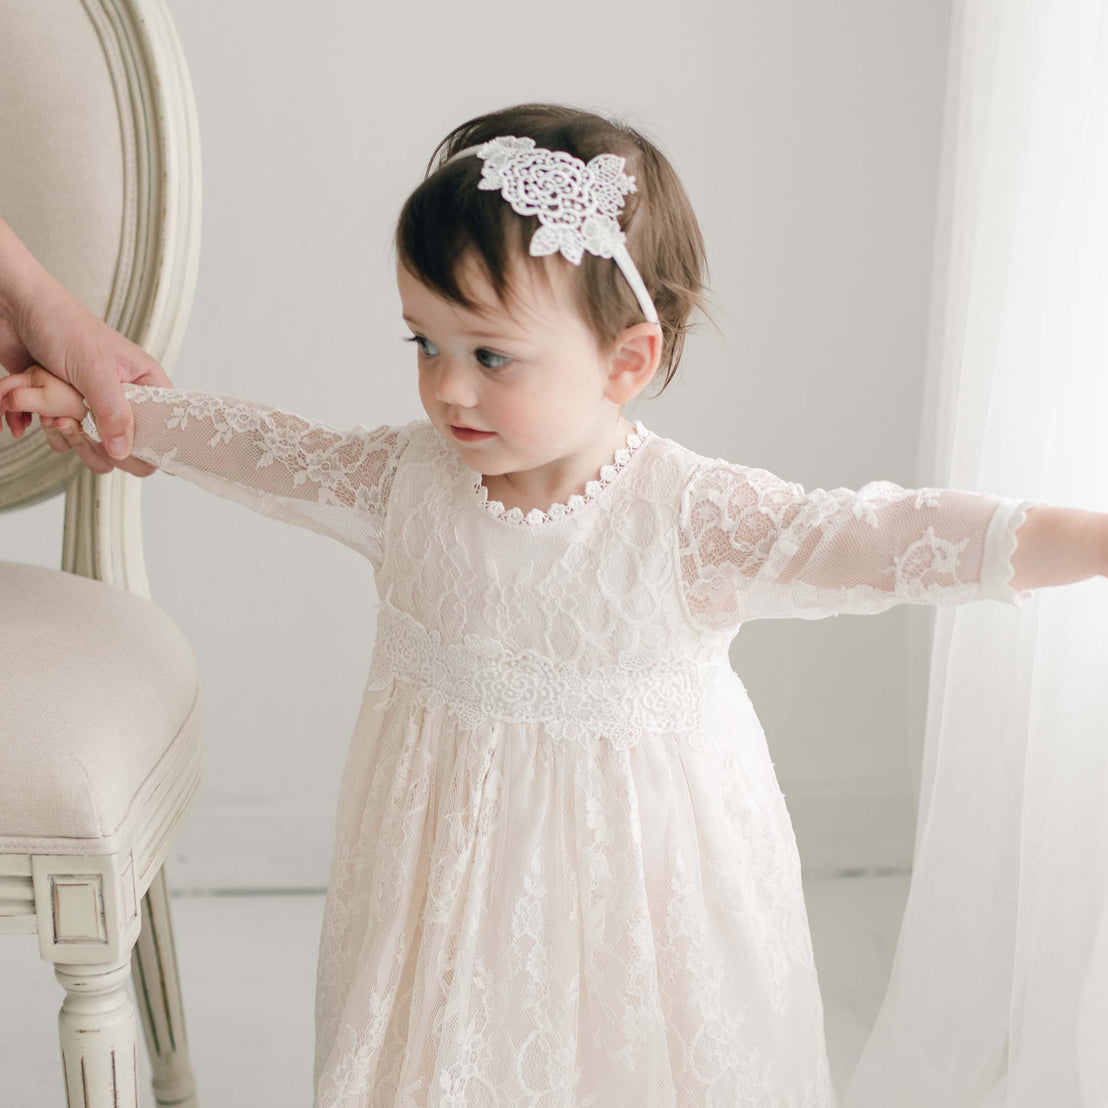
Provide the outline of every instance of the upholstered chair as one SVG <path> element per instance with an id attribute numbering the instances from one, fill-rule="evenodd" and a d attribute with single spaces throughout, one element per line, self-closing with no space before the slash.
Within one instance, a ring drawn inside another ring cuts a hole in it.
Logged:
<path id="1" fill-rule="evenodd" d="M 0 512 L 64 494 L 64 536 L 58 569 L 0 560 L 0 935 L 37 933 L 39 952 L 63 987 L 59 1024 L 63 1072 L 55 1103 L 88 1108 L 134 1108 L 138 1103 L 136 1005 L 149 1052 L 157 1105 L 197 1105 L 186 1037 L 164 864 L 201 779 L 200 699 L 194 656 L 180 630 L 150 599 L 139 526 L 142 479 L 119 469 L 97 476 L 75 454 L 53 452 L 36 417 L 21 438 L 0 434 Z M 195 107 L 184 60 L 163 0 L 5 0 L 0 6 L 0 214 L 46 269 L 91 310 L 148 351 L 170 374 L 192 301 L 199 247 L 200 171 Z M 14 1066 L 7 1057 L 0 1069 L 0 1105 L 12 1103 L 5 1090 Z M 5 517 L 16 528 L 20 512 Z"/>

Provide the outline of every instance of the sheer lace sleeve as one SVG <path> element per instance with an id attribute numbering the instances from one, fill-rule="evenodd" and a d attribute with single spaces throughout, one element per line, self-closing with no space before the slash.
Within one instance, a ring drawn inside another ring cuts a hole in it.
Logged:
<path id="1" fill-rule="evenodd" d="M 1032 594 L 1010 586 L 1017 530 L 1035 502 L 955 489 L 905 489 L 889 481 L 873 481 L 858 489 L 806 490 L 767 471 L 716 460 L 699 465 L 690 475 L 682 495 L 678 541 L 681 585 L 688 611 L 697 624 L 714 631 L 734 630 L 746 620 L 777 617 L 816 619 L 843 613 L 879 613 L 899 603 L 955 604 L 990 598 L 1020 606 Z"/>
<path id="2" fill-rule="evenodd" d="M 123 391 L 133 410 L 135 433 L 132 455 L 216 494 L 244 504 L 265 515 L 298 525 L 331 537 L 365 555 L 376 567 L 380 567 L 384 515 L 399 454 L 406 442 L 410 427 L 383 425 L 371 430 L 359 425 L 345 432 L 271 406 L 203 392 L 130 384 Z M 80 425 L 90 438 L 101 441 L 90 412 Z"/>

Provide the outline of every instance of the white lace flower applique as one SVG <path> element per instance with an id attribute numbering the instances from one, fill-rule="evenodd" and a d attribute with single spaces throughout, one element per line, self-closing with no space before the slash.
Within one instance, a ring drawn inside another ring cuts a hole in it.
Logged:
<path id="1" fill-rule="evenodd" d="M 536 215 L 541 223 L 530 240 L 529 253 L 537 257 L 559 252 L 573 264 L 580 264 L 585 249 L 596 255 L 610 259 L 626 239 L 617 222 L 625 194 L 637 191 L 633 176 L 623 173 L 624 157 L 608 153 L 598 155 L 586 163 L 567 152 L 537 148 L 531 137 L 501 136 L 482 145 L 476 152 L 484 161 L 480 190 L 498 189 L 519 215 Z"/>

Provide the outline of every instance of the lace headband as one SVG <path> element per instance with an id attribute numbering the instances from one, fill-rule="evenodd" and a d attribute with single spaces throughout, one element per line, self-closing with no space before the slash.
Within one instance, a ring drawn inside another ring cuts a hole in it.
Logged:
<path id="1" fill-rule="evenodd" d="M 586 163 L 567 152 L 537 147 L 531 137 L 499 136 L 488 142 L 459 150 L 444 165 L 472 153 L 485 160 L 478 188 L 488 190 L 498 189 L 519 215 L 537 215 L 541 224 L 530 240 L 529 253 L 535 257 L 559 252 L 569 261 L 579 266 L 585 249 L 596 256 L 614 259 L 626 278 L 648 322 L 658 323 L 657 311 L 627 248 L 617 218 L 624 205 L 623 194 L 636 191 L 633 175 L 622 173 L 625 158 L 609 153 L 599 154 Z"/>

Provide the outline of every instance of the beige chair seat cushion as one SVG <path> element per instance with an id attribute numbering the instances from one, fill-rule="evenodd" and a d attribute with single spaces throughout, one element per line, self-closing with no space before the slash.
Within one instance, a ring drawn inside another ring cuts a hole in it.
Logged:
<path id="1" fill-rule="evenodd" d="M 189 644 L 172 620 L 151 601 L 114 586 L 66 572 L 21 563 L 0 561 L 0 853 L 66 853 L 68 839 L 72 853 L 107 853 L 133 805 L 143 805 L 182 768 L 182 745 L 199 743 L 199 698 L 195 659 Z"/>

